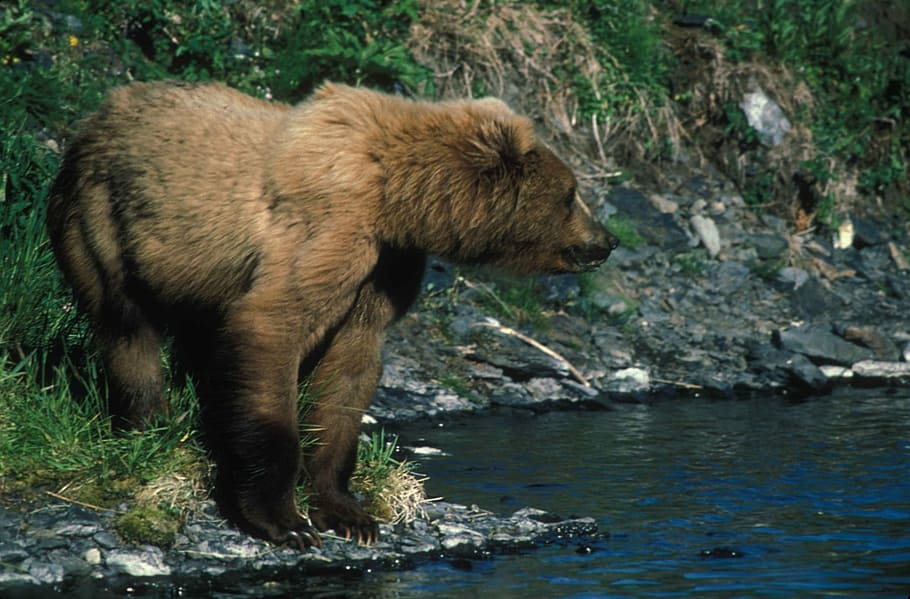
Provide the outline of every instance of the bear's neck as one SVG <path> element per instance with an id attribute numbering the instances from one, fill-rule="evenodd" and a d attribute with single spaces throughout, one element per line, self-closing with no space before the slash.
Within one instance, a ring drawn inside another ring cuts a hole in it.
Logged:
<path id="1" fill-rule="evenodd" d="M 496 197 L 495 183 L 480 177 L 476 171 L 466 168 L 457 145 L 464 135 L 463 123 L 458 122 L 459 114 L 441 111 L 436 107 L 418 103 L 409 105 L 411 115 L 400 120 L 395 128 L 387 128 L 388 136 L 377 143 L 374 158 L 379 162 L 384 173 L 384 190 L 378 213 L 378 234 L 384 242 L 396 247 L 417 249 L 459 263 L 476 263 L 490 260 L 492 249 L 498 247 L 495 231 L 499 230 L 496 221 L 502 216 L 492 211 L 489 198 Z"/>

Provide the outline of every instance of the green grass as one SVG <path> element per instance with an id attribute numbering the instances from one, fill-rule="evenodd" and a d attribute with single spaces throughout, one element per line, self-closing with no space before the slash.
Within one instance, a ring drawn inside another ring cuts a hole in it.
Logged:
<path id="1" fill-rule="evenodd" d="M 112 433 L 100 395 L 103 391 L 93 361 L 88 364 L 88 395 L 74 399 L 64 368 L 56 369 L 45 384 L 39 384 L 34 373 L 44 371 L 44 365 L 38 364 L 38 353 L 16 363 L 4 355 L 0 361 L 0 481 L 0 495 L 26 497 L 36 489 L 55 491 L 75 500 L 103 506 L 132 496 L 136 489 L 162 476 L 185 470 L 188 455 L 199 461 L 205 460 L 195 427 L 197 409 L 192 388 L 172 396 L 172 416 L 165 425 L 142 432 Z"/>

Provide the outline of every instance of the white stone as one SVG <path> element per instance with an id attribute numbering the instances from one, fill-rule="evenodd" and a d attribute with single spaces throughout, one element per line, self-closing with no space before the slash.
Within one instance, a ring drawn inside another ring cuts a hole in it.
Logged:
<path id="1" fill-rule="evenodd" d="M 156 547 L 148 547 L 142 550 L 112 550 L 107 557 L 107 565 L 116 571 L 138 577 L 167 576 L 171 574 L 171 568 L 164 562 L 161 550 Z"/>
<path id="2" fill-rule="evenodd" d="M 689 220 L 696 234 L 708 251 L 711 258 L 716 257 L 720 250 L 720 237 L 719 232 L 715 223 L 711 218 L 699 215 L 695 215 Z"/>
<path id="3" fill-rule="evenodd" d="M 822 365 L 817 368 L 828 378 L 831 379 L 843 379 L 852 378 L 854 375 L 853 371 L 849 368 L 835 365 Z"/>
<path id="4" fill-rule="evenodd" d="M 757 131 L 763 144 L 773 146 L 779 145 L 783 140 L 787 132 L 793 127 L 778 104 L 760 89 L 752 93 L 748 93 L 743 96 L 741 107 L 747 119 L 748 124 Z"/>
<path id="5" fill-rule="evenodd" d="M 648 387 L 650 384 L 650 379 L 648 371 L 637 367 L 632 367 L 628 368 L 622 369 L 616 371 L 612 374 L 611 379 L 618 380 L 628 381 L 636 383 L 642 387 Z"/>
<path id="6" fill-rule="evenodd" d="M 83 557 L 84 561 L 90 565 L 99 565 L 101 562 L 101 551 L 97 548 L 94 547 L 89 549 L 84 553 Z"/>
<path id="7" fill-rule="evenodd" d="M 677 212 L 678 208 L 678 203 L 659 194 L 651 194 L 649 197 L 650 203 L 662 213 L 667 214 L 672 214 Z"/>
<path id="8" fill-rule="evenodd" d="M 857 376 L 868 378 L 891 379 L 899 379 L 910 378 L 910 363 L 906 362 L 889 362 L 873 360 L 864 360 L 853 364 L 852 369 Z"/>

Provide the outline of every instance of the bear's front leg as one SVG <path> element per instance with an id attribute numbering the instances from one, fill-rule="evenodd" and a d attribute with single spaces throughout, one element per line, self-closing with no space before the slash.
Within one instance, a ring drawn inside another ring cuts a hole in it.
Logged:
<path id="1" fill-rule="evenodd" d="M 358 441 L 362 416 L 371 401 L 381 374 L 381 352 L 382 330 L 366 324 L 363 319 L 357 317 L 356 311 L 337 332 L 315 371 L 310 387 L 316 398 L 305 417 L 306 428 L 313 431 L 317 441 L 306 449 L 304 464 L 307 487 L 311 494 L 309 514 L 315 526 L 322 531 L 333 529 L 338 534 L 363 544 L 369 544 L 378 540 L 378 526 L 348 489 L 348 483 L 355 467 Z"/>
<path id="2" fill-rule="evenodd" d="M 217 464 L 216 496 L 223 513 L 242 529 L 278 544 L 287 544 L 301 548 L 322 545 L 318 532 L 296 508 L 295 490 L 300 470 L 299 428 L 296 401 L 297 359 L 288 351 L 289 343 L 285 336 L 265 330 L 255 322 L 232 325 L 218 341 L 212 365 L 205 378 L 203 415 L 209 439 Z"/>

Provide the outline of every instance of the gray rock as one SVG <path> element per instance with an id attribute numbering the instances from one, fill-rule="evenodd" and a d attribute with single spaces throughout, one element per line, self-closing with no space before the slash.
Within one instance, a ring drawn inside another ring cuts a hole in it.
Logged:
<path id="1" fill-rule="evenodd" d="M 853 344 L 834 334 L 829 326 L 817 325 L 808 325 L 800 327 L 796 327 L 775 331 L 773 338 L 776 345 L 783 350 L 805 355 L 817 364 L 831 364 L 849 366 L 860 361 L 874 358 L 875 354 L 870 349 Z"/>
<path id="2" fill-rule="evenodd" d="M 828 377 L 814 364 L 806 357 L 800 354 L 793 354 L 789 359 L 787 365 L 789 370 L 797 381 L 804 387 L 816 391 L 820 391 L 826 388 L 829 383 Z"/>
<path id="3" fill-rule="evenodd" d="M 775 260 L 780 259 L 789 247 L 789 243 L 786 237 L 777 234 L 769 233 L 758 233 L 751 236 L 750 240 L 756 251 L 759 258 L 765 260 Z"/>
<path id="4" fill-rule="evenodd" d="M 732 295 L 741 289 L 747 282 L 751 273 L 750 269 L 744 265 L 734 260 L 726 260 L 716 265 L 712 272 L 712 280 L 714 289 L 726 295 Z"/>
<path id="5" fill-rule="evenodd" d="M 791 292 L 791 303 L 793 308 L 800 317 L 810 320 L 827 316 L 834 313 L 838 313 L 838 309 L 843 306 L 843 301 L 826 287 L 814 276 L 810 276 L 806 281 Z"/>
<path id="6" fill-rule="evenodd" d="M 790 387 L 795 386 L 802 391 L 811 391 L 815 392 L 823 390 L 829 383 L 828 376 L 807 358 L 801 354 L 780 350 L 764 343 L 756 343 L 749 349 L 749 365 L 752 370 L 758 372 L 769 382 L 781 387 Z"/>
<path id="7" fill-rule="evenodd" d="M 631 367 L 615 371 L 609 375 L 603 385 L 604 389 L 609 392 L 625 394 L 630 394 L 646 392 L 650 389 L 650 376 L 648 371 L 644 369 L 635 367 Z"/>
<path id="8" fill-rule="evenodd" d="M 666 250 L 680 250 L 688 246 L 688 237 L 676 222 L 671 214 L 665 214 L 661 212 L 639 191 L 624 187 L 613 188 L 606 200 L 617 208 L 619 217 L 634 223 L 636 230 L 648 243 Z"/>
<path id="9" fill-rule="evenodd" d="M 790 288 L 797 289 L 804 283 L 809 280 L 810 276 L 808 272 L 798 267 L 786 267 L 779 270 L 777 274 L 778 281 Z"/>
<path id="10" fill-rule="evenodd" d="M 908 342 L 904 347 L 902 351 L 902 357 L 904 362 L 910 362 L 910 342 Z"/>
<path id="11" fill-rule="evenodd" d="M 875 246 L 885 244 L 890 240 L 890 236 L 885 227 L 884 224 L 875 219 L 866 217 L 854 216 L 851 219 L 853 225 L 854 235 L 853 246 L 859 249 L 869 246 Z"/>
<path id="12" fill-rule="evenodd" d="M 40 583 L 49 585 L 54 584 L 58 584 L 64 580 L 65 571 L 63 565 L 44 561 L 43 559 L 31 557 L 22 562 L 21 568 Z"/>

